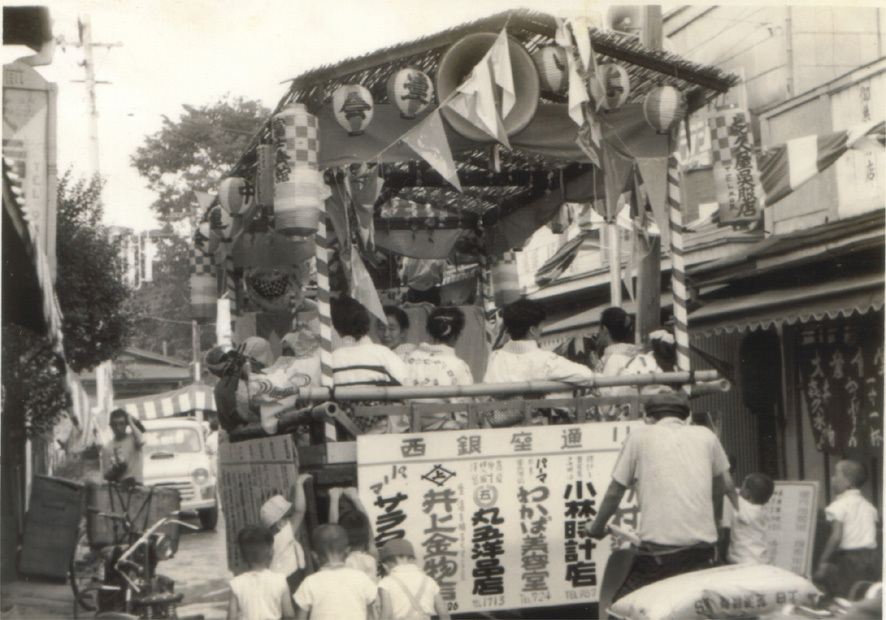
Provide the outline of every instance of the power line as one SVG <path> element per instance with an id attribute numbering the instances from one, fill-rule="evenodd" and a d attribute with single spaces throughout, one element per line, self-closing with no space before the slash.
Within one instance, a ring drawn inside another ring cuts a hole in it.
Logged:
<path id="1" fill-rule="evenodd" d="M 191 326 L 193 322 L 189 321 L 186 321 L 169 319 L 161 317 L 157 317 L 146 315 L 133 315 L 135 318 L 169 323 L 186 325 Z M 211 326 L 215 326 L 215 323 L 202 323 L 201 325 Z"/>

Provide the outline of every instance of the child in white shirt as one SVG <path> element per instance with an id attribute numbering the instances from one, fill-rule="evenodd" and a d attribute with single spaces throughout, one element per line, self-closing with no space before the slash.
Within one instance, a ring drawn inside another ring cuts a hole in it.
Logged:
<path id="1" fill-rule="evenodd" d="M 837 463 L 831 485 L 836 497 L 825 509 L 826 517 L 832 528 L 830 537 L 822 553 L 815 579 L 823 582 L 828 593 L 832 596 L 847 597 L 857 581 L 882 581 L 881 560 L 876 541 L 878 516 L 877 510 L 861 493 L 859 488 L 867 478 L 865 465 L 853 460 L 842 460 Z"/>
<path id="2" fill-rule="evenodd" d="M 254 525 L 245 527 L 238 535 L 238 543 L 240 552 L 248 567 L 248 571 L 233 578 L 230 583 L 231 594 L 227 616 L 227 620 L 275 620 L 295 618 L 295 614 L 285 577 L 269 569 L 273 550 L 273 536 L 267 528 L 261 526 Z"/>
<path id="3" fill-rule="evenodd" d="M 296 617 L 300 620 L 362 620 L 374 618 L 373 605 L 377 598 L 378 591 L 375 583 L 361 571 L 345 566 L 344 562 L 348 548 L 347 534 L 341 526 L 334 524 L 322 524 L 314 532 L 312 538 L 312 553 L 316 555 L 317 562 L 321 567 L 319 571 L 306 577 L 297 590 L 293 598 L 298 608 Z"/>
<path id="4" fill-rule="evenodd" d="M 449 620 L 450 616 L 446 606 L 441 597 L 439 585 L 415 564 L 415 554 L 412 544 L 404 539 L 392 539 L 379 550 L 379 557 L 388 575 L 379 582 L 379 592 L 381 600 L 381 610 L 380 617 L 386 620 L 429 619 L 434 613 L 442 620 Z"/>
<path id="5" fill-rule="evenodd" d="M 303 550 L 296 537 L 305 515 L 306 507 L 304 484 L 311 479 L 311 474 L 300 474 L 297 479 L 294 494 L 294 502 L 290 503 L 281 495 L 274 495 L 262 505 L 260 512 L 261 523 L 271 531 L 274 536 L 273 547 L 273 558 L 269 567 L 273 570 L 285 576 L 290 590 L 290 595 L 294 593 L 303 578 L 306 564 Z"/>
<path id="6" fill-rule="evenodd" d="M 724 502 L 724 512 L 723 525 L 731 530 L 726 558 L 727 562 L 733 564 L 751 563 L 762 564 L 769 563 L 766 535 L 768 522 L 765 506 L 774 492 L 774 481 L 767 475 L 760 473 L 752 473 L 746 477 L 738 494 L 738 505 L 733 507 L 731 503 Z"/>

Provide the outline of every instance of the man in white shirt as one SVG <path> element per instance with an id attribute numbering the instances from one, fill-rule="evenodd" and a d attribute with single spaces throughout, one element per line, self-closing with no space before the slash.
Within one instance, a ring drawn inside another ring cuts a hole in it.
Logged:
<path id="1" fill-rule="evenodd" d="M 114 409 L 109 416 L 109 422 L 114 436 L 102 447 L 100 455 L 101 470 L 104 478 L 111 482 L 123 482 L 130 478 L 139 484 L 143 484 L 143 448 L 145 441 L 143 434 L 144 427 L 138 420 L 122 409 Z M 127 428 L 132 432 L 127 434 Z"/>
<path id="2" fill-rule="evenodd" d="M 717 524 L 721 515 L 723 494 L 727 493 L 735 506 L 738 498 L 729 470 L 728 459 L 717 437 L 706 427 L 687 424 L 690 411 L 685 394 L 664 393 L 647 403 L 646 413 L 655 423 L 634 429 L 627 437 L 613 471 L 612 480 L 593 522 L 588 522 L 588 535 L 600 539 L 607 534 L 607 522 L 614 515 L 627 488 L 635 487 L 641 512 L 639 535 L 641 541 L 629 575 L 612 600 L 618 599 L 648 584 L 680 574 L 712 566 L 718 537 Z"/>
<path id="3" fill-rule="evenodd" d="M 502 348 L 492 352 L 489 358 L 483 383 L 498 383 L 532 381 L 561 381 L 575 384 L 578 386 L 585 385 L 595 377 L 594 372 L 588 367 L 571 361 L 553 352 L 541 349 L 538 345 L 538 341 L 542 334 L 541 323 L 546 319 L 546 312 L 542 304 L 536 301 L 523 299 L 508 305 L 503 309 L 503 322 L 510 339 Z"/>

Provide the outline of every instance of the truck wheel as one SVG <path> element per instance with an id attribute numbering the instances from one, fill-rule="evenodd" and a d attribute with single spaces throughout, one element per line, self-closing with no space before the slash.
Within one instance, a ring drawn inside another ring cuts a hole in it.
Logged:
<path id="1" fill-rule="evenodd" d="M 201 526 L 203 530 L 215 530 L 218 522 L 218 507 L 217 505 L 211 508 L 198 511 L 198 514 Z"/>

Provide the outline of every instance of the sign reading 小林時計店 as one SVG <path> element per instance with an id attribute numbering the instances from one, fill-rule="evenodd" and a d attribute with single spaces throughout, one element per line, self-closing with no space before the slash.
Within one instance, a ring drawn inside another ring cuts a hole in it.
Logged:
<path id="1" fill-rule="evenodd" d="M 598 541 L 587 536 L 582 525 L 594 517 L 611 479 L 611 473 L 623 441 L 633 427 L 643 422 L 604 422 L 582 425 L 540 426 L 414 434 L 361 436 L 358 440 L 359 491 L 375 529 L 377 545 L 403 536 L 414 545 L 418 565 L 440 585 L 442 598 L 453 613 L 597 602 L 605 566 L 614 543 L 609 539 Z M 637 528 L 640 513 L 632 493 L 626 496 L 611 523 L 629 531 Z"/>

